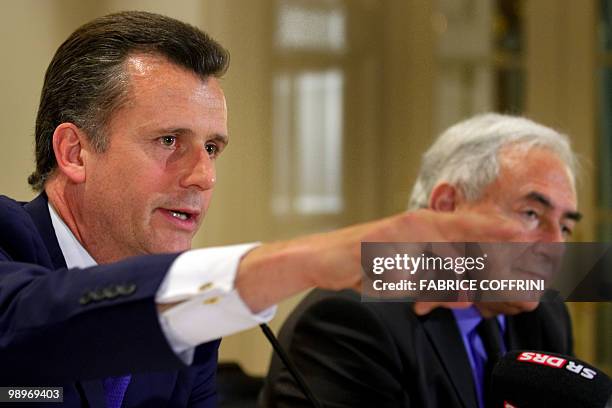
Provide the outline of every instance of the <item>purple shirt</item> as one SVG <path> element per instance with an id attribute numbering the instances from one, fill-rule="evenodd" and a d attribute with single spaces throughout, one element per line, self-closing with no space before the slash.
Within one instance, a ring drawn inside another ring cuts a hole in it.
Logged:
<path id="1" fill-rule="evenodd" d="M 472 306 L 464 309 L 452 309 L 456 321 L 459 329 L 472 371 L 479 407 L 484 408 L 483 382 L 484 370 L 484 364 L 487 358 L 484 346 L 476 330 L 477 326 L 482 321 L 482 317 L 476 306 Z M 502 337 L 505 331 L 505 315 L 498 315 L 497 318 L 500 326 Z M 505 352 L 505 346 L 503 343 L 500 348 Z"/>

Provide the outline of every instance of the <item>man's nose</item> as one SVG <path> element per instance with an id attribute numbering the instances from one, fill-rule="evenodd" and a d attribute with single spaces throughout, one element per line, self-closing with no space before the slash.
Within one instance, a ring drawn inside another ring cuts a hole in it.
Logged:
<path id="1" fill-rule="evenodd" d="M 563 233 L 563 227 L 557 224 L 555 225 L 551 223 L 545 226 L 543 225 L 539 230 L 537 239 L 533 246 L 533 252 L 547 259 L 553 265 L 557 265 L 564 253 L 565 249 L 565 244 L 566 238 Z"/>
<path id="2" fill-rule="evenodd" d="M 216 182 L 216 177 L 215 162 L 204 149 L 197 149 L 187 161 L 184 175 L 180 180 L 180 186 L 187 188 L 194 187 L 203 191 L 208 190 L 213 188 Z"/>
<path id="3" fill-rule="evenodd" d="M 556 242 L 558 243 L 567 241 L 563 231 L 563 228 L 560 224 L 552 223 L 547 223 L 544 227 L 540 229 L 539 234 L 540 235 L 539 240 L 543 242 Z"/>

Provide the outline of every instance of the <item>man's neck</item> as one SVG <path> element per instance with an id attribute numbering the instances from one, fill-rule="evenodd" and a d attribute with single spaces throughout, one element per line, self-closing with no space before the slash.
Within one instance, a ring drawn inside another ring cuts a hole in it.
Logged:
<path id="1" fill-rule="evenodd" d="M 77 215 L 74 211 L 76 206 L 70 206 L 69 187 L 59 178 L 53 178 L 46 183 L 45 188 L 49 203 L 70 231 L 83 247 L 86 247 L 78 226 Z"/>
<path id="2" fill-rule="evenodd" d="M 55 235 L 66 264 L 67 268 L 84 268 L 96 265 L 96 262 L 76 238 L 59 216 L 51 204 L 52 203 L 48 203 L 49 211 Z"/>

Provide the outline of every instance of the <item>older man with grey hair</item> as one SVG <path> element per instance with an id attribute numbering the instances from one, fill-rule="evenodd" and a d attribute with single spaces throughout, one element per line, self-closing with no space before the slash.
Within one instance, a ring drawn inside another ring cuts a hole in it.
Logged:
<path id="1" fill-rule="evenodd" d="M 323 406 L 346 407 L 486 407 L 486 384 L 493 361 L 506 349 L 535 349 L 567 354 L 572 354 L 572 340 L 569 316 L 563 302 L 480 302 L 465 310 L 440 308 L 425 316 L 419 316 L 405 303 L 361 303 L 359 294 L 350 290 L 337 293 L 315 289 L 297 308 L 281 330 L 280 338 Z M 409 209 L 427 208 L 442 212 L 490 214 L 515 220 L 523 226 L 527 240 L 535 242 L 562 242 L 568 238 L 580 216 L 576 209 L 576 159 L 566 136 L 525 118 L 490 113 L 476 116 L 447 129 L 423 156 L 423 162 L 410 199 Z M 309 406 L 307 401 L 278 359 L 273 358 L 264 390 L 260 397 L 261 406 L 269 407 L 290 407 Z"/>
<path id="2" fill-rule="evenodd" d="M 575 183 L 575 176 L 577 169 L 577 159 L 569 144 L 567 137 L 552 129 L 525 118 L 491 113 L 476 116 L 448 128 L 436 141 L 423 156 L 423 161 L 409 201 L 409 209 L 428 208 L 431 194 L 435 187 L 441 183 L 447 183 L 456 186 L 469 201 L 476 201 L 481 195 L 484 189 L 498 177 L 500 172 L 500 150 L 504 147 L 519 146 L 525 152 L 535 147 L 546 149 L 556 154 L 566 166 L 573 187 Z"/>

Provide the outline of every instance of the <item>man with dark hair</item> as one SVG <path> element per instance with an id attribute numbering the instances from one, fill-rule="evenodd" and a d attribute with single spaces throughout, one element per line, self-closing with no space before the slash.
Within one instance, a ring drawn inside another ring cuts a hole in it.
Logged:
<path id="1" fill-rule="evenodd" d="M 42 191 L 44 183 L 56 167 L 55 155 L 51 148 L 53 135 L 58 124 L 66 122 L 74 123 L 87 133 L 90 142 L 97 152 L 103 152 L 109 143 L 105 128 L 112 113 L 119 109 L 127 100 L 129 80 L 124 64 L 129 55 L 138 54 L 162 55 L 169 61 L 192 72 L 204 80 L 210 77 L 218 78 L 225 73 L 229 62 L 229 54 L 218 43 L 196 28 L 162 16 L 132 12 L 101 17 L 79 28 L 60 47 L 46 73 L 36 124 L 36 170 L 27 181 L 37 191 Z"/>
<path id="2" fill-rule="evenodd" d="M 277 302 L 309 287 L 341 289 L 360 285 L 360 241 L 401 241 L 506 240 L 521 233 L 512 222 L 469 215 L 439 215 L 429 211 L 418 211 L 332 232 L 268 244 L 251 244 L 191 250 L 191 242 L 206 213 L 215 183 L 215 161 L 228 143 L 225 100 L 218 78 L 227 69 L 227 52 L 198 29 L 168 17 L 142 12 L 122 12 L 97 19 L 76 30 L 59 48 L 46 73 L 36 127 L 36 171 L 28 180 L 41 194 L 28 204 L 1 197 L 0 202 L 0 385 L 63 385 L 66 406 L 172 406 L 213 406 L 215 402 L 215 374 L 218 338 L 270 320 Z M 424 311 L 433 305 L 421 305 Z"/>

